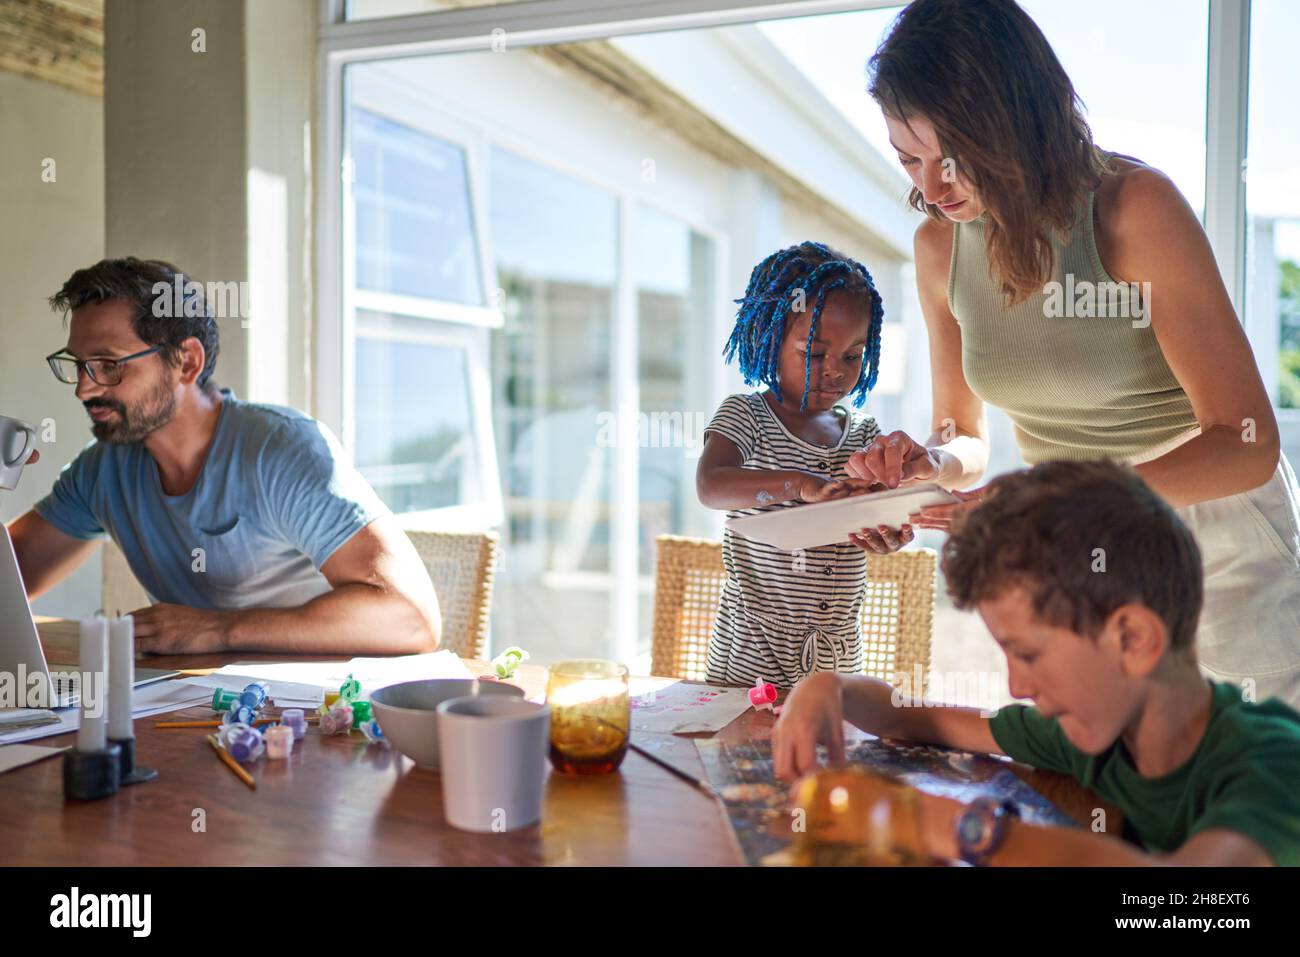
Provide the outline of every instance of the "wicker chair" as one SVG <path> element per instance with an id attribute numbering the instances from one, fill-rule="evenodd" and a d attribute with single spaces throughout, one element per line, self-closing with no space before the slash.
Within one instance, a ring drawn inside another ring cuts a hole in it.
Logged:
<path id="1" fill-rule="evenodd" d="M 464 657 L 482 659 L 487 651 L 491 599 L 498 554 L 498 536 L 495 532 L 475 533 L 454 533 L 407 529 L 407 534 L 423 561 L 435 587 L 442 620 L 442 640 L 440 646 Z"/>
<path id="2" fill-rule="evenodd" d="M 651 672 L 656 676 L 704 680 L 708 645 L 712 633 L 725 577 L 721 543 L 703 539 L 666 535 L 658 537 Z M 907 674 L 909 682 L 914 682 L 918 671 L 923 683 L 929 672 L 935 589 L 936 555 L 931 549 L 915 549 L 882 556 L 868 555 L 868 581 L 861 611 L 864 657 L 864 672 L 893 682 L 897 673 Z"/>

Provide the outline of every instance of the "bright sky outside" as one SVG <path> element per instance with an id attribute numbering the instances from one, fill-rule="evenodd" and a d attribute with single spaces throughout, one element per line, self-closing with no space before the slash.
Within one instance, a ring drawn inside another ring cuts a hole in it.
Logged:
<path id="1" fill-rule="evenodd" d="M 1096 140 L 1103 147 L 1138 157 L 1169 175 L 1195 208 L 1202 210 L 1204 199 L 1205 127 L 1208 8 L 1207 0 L 1092 0 L 1023 0 L 1023 5 L 1043 29 L 1085 104 Z M 1249 205 L 1252 213 L 1300 219 L 1300 122 L 1293 99 L 1300 82 L 1300 69 L 1287 43 L 1300 37 L 1300 3 L 1293 0 L 1255 0 L 1253 15 Z M 879 109 L 866 93 L 866 64 L 900 7 L 764 22 L 758 27 L 822 92 L 889 160 L 896 162 Z M 1293 224 L 1278 228 L 1278 255 L 1300 260 L 1300 226 Z"/>

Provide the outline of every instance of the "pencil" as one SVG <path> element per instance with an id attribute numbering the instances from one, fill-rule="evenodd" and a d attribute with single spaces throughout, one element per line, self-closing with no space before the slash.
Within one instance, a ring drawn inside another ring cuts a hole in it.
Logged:
<path id="1" fill-rule="evenodd" d="M 224 763 L 251 789 L 256 790 L 256 782 L 248 773 L 221 745 L 215 735 L 208 734 L 207 739 L 220 759 Z"/>
<path id="2" fill-rule="evenodd" d="M 198 720 L 192 721 L 159 722 L 154 725 L 155 729 L 205 728 L 221 727 L 224 723 L 220 720 Z M 254 725 L 262 725 L 274 722 L 275 718 L 261 718 L 254 721 Z"/>
<path id="3" fill-rule="evenodd" d="M 208 728 L 221 727 L 224 722 L 220 720 L 159 722 L 154 725 L 154 729 Z M 280 721 L 280 717 L 266 717 L 254 720 L 255 727 Z M 308 724 L 316 723 L 312 716 L 306 719 Z"/>
<path id="4" fill-rule="evenodd" d="M 629 741 L 629 747 L 643 757 L 684 781 L 696 787 L 712 797 L 719 797 L 718 792 L 710 783 L 692 776 L 661 759 L 647 750 Z"/>

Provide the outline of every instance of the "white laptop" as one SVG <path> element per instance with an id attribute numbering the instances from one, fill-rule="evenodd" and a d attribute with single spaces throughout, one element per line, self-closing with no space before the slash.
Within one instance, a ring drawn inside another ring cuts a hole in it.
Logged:
<path id="1" fill-rule="evenodd" d="M 79 670 L 77 665 L 61 665 L 52 676 L 47 663 L 27 598 L 12 541 L 4 525 L 0 523 L 0 672 L 9 675 L 18 696 L 24 696 L 32 686 L 26 682 L 18 684 L 18 675 L 40 675 L 44 685 L 39 707 L 54 708 L 71 707 L 79 702 Z M 179 674 L 173 670 L 136 668 L 133 686 L 139 687 Z"/>

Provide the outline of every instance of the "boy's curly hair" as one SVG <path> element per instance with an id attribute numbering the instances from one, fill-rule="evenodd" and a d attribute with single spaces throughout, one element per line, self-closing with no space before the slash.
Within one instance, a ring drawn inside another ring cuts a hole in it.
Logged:
<path id="1" fill-rule="evenodd" d="M 1163 620 L 1172 650 L 1193 648 L 1203 597 L 1201 553 L 1193 535 L 1171 507 L 1132 470 L 1109 461 L 1077 462 L 1053 461 L 995 479 L 979 506 L 960 518 L 942 550 L 942 569 L 957 607 L 967 609 L 1017 586 L 1028 591 L 1035 614 L 1047 623 L 1095 638 L 1112 611 L 1127 603 L 1143 604 Z"/>

